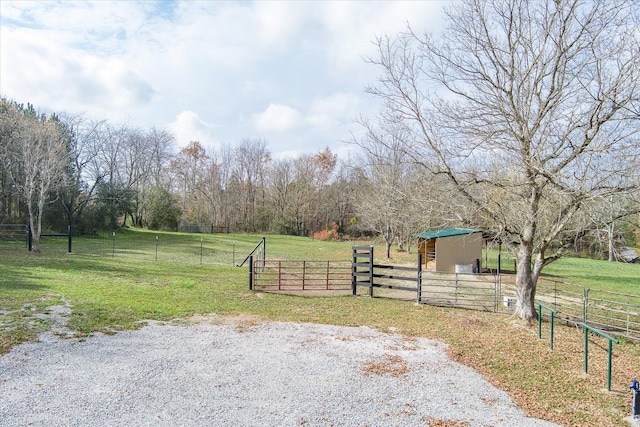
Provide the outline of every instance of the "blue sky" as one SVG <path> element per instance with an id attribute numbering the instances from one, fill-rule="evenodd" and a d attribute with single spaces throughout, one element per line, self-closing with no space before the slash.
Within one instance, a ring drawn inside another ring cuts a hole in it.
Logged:
<path id="1" fill-rule="evenodd" d="M 376 55 L 372 42 L 377 35 L 397 33 L 405 28 L 408 21 L 417 31 L 438 30 L 444 1 L 377 2 L 341 1 L 245 1 L 241 2 L 223 1 L 2 1 L 0 5 L 0 94 L 23 103 L 30 102 L 44 111 L 83 113 L 87 117 L 144 128 L 155 127 L 169 129 L 177 136 L 179 147 L 197 139 L 209 150 L 224 144 L 234 144 L 245 138 L 265 138 L 275 158 L 319 151 L 327 146 L 341 155 L 354 148 L 343 142 L 362 130 L 353 121 L 359 115 L 372 116 L 379 106 L 364 90 L 380 72 L 362 58 Z"/>

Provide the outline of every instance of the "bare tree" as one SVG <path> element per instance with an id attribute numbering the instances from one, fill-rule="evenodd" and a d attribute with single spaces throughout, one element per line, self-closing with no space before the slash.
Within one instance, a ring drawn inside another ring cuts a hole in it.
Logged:
<path id="1" fill-rule="evenodd" d="M 407 136 L 403 130 L 397 127 L 393 128 L 386 127 L 381 131 L 374 131 L 371 125 L 366 125 L 370 128 L 366 138 L 359 141 L 360 146 L 364 149 L 364 154 L 361 167 L 367 179 L 359 188 L 357 203 L 358 214 L 364 224 L 378 233 L 384 238 L 386 249 L 385 254 L 389 259 L 392 244 L 397 237 L 403 245 L 407 229 L 411 229 L 413 223 L 413 214 L 412 177 L 414 166 L 408 153 L 403 149 Z"/>
<path id="2" fill-rule="evenodd" d="M 87 168 L 97 154 L 95 150 L 97 144 L 93 143 L 97 130 L 104 122 L 92 122 L 87 120 L 81 115 L 66 115 L 61 115 L 61 123 L 67 145 L 67 165 L 58 189 L 58 197 L 66 215 L 68 225 L 73 226 L 78 220 L 86 206 L 92 199 L 99 180 L 91 179 L 87 174 Z"/>
<path id="3" fill-rule="evenodd" d="M 210 169 L 211 164 L 211 160 L 206 151 L 199 141 L 191 141 L 186 147 L 182 148 L 176 157 L 171 161 L 170 166 L 174 179 L 174 192 L 178 193 L 181 201 L 182 210 L 187 221 L 201 222 L 206 221 L 210 218 L 210 213 L 207 208 L 207 195 L 202 187 L 206 172 Z"/>
<path id="4" fill-rule="evenodd" d="M 235 188 L 238 196 L 237 203 L 239 215 L 238 222 L 245 231 L 256 231 L 256 208 L 260 203 L 264 203 L 265 197 L 264 188 L 266 167 L 271 160 L 271 156 L 268 150 L 266 141 L 262 139 L 247 139 L 242 140 L 233 150 L 233 163 L 232 178 L 236 183 Z"/>
<path id="5" fill-rule="evenodd" d="M 11 139 L 7 143 L 11 145 L 2 155 L 3 162 L 6 166 L 12 181 L 27 207 L 29 229 L 32 236 L 32 248 L 34 252 L 40 252 L 40 238 L 42 231 L 42 221 L 45 206 L 50 200 L 51 191 L 62 179 L 67 162 L 67 147 L 57 117 L 48 118 L 38 114 L 30 107 L 23 111 L 21 115 L 15 115 L 16 127 Z M 17 170 L 12 165 L 20 165 Z"/>
<path id="6" fill-rule="evenodd" d="M 403 149 L 433 174 L 446 176 L 453 189 L 469 204 L 467 221 L 486 226 L 516 254 L 518 263 L 516 315 L 530 321 L 536 316 L 534 301 L 538 277 L 545 266 L 561 257 L 570 242 L 567 233 L 580 233 L 574 220 L 590 199 L 631 192 L 638 187 L 639 128 L 640 68 L 638 21 L 638 6 L 633 1 L 583 0 L 532 1 L 526 0 L 463 0 L 445 12 L 448 24 L 439 36 L 417 34 L 411 28 L 394 38 L 382 37 L 377 40 L 378 57 L 370 61 L 381 69 L 383 75 L 369 91 L 385 101 L 383 116 L 404 126 L 409 136 Z"/>
<path id="7" fill-rule="evenodd" d="M 294 181 L 294 173 L 293 160 L 289 159 L 280 159 L 272 162 L 269 169 L 267 182 L 269 186 L 270 201 L 275 211 L 272 227 L 274 231 L 285 234 L 293 233 L 294 225 L 290 214 L 290 210 Z"/>

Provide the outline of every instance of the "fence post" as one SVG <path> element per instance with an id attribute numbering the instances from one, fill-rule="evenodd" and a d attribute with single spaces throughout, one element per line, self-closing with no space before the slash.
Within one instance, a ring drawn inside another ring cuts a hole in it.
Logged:
<path id="1" fill-rule="evenodd" d="M 353 246 L 352 249 L 352 264 L 351 268 L 352 284 L 352 294 L 354 297 L 357 293 L 357 285 L 356 281 L 357 277 L 355 273 L 356 273 L 357 254 L 357 250 Z"/>
<path id="2" fill-rule="evenodd" d="M 417 281 L 417 302 L 420 303 L 421 301 L 421 287 L 422 267 L 422 254 L 418 252 L 418 256 Z"/>
<path id="3" fill-rule="evenodd" d="M 585 288 L 583 292 L 583 323 L 587 324 L 588 318 L 588 307 L 589 289 Z"/>
<path id="4" fill-rule="evenodd" d="M 306 260 L 303 260 L 302 277 L 302 290 L 305 290 L 306 274 Z"/>
<path id="5" fill-rule="evenodd" d="M 330 263 L 327 259 L 326 277 L 326 290 L 328 290 L 330 289 L 329 285 L 330 279 Z"/>
<path id="6" fill-rule="evenodd" d="M 584 372 L 588 374 L 588 329 L 585 324 L 585 326 L 583 326 L 584 334 Z"/>
<path id="7" fill-rule="evenodd" d="M 251 254 L 249 257 L 249 290 L 253 290 L 253 257 Z"/>
<path id="8" fill-rule="evenodd" d="M 373 275 L 374 257 L 374 247 L 370 245 L 370 250 L 369 271 L 369 295 L 372 299 L 373 295 L 374 279 Z"/>

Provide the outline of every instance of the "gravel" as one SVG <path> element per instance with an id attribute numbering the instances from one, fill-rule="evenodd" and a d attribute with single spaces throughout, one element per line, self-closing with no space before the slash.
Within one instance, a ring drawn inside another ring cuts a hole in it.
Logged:
<path id="1" fill-rule="evenodd" d="M 323 325 L 269 322 L 261 323 L 238 320 L 231 322 L 210 319 L 193 324 L 171 325 L 152 323 L 139 330 L 107 335 L 97 334 L 84 340 L 62 338 L 49 332 L 41 335 L 39 342 L 20 345 L 0 358 L 0 425 L 83 426 L 203 426 L 366 426 L 551 426 L 555 424 L 527 417 L 504 392 L 495 388 L 474 370 L 447 359 L 445 344 L 436 341 L 381 332 L 365 327 L 340 327 Z"/>

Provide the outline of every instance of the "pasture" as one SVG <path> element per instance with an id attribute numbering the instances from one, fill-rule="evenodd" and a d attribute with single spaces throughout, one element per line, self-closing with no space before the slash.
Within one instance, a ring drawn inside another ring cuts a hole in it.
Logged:
<path id="1" fill-rule="evenodd" d="M 537 327 L 521 324 L 507 315 L 413 304 L 407 301 L 346 295 L 332 296 L 305 296 L 250 292 L 247 286 L 247 267 L 235 267 L 263 236 L 253 235 L 188 235 L 165 246 L 160 245 L 174 238 L 174 234 L 130 230 L 120 240 L 75 238 L 73 254 L 66 253 L 66 242 L 61 240 L 43 241 L 41 254 L 29 254 L 22 248 L 0 248 L 0 353 L 5 353 L 18 343 L 36 339 L 38 333 L 51 327 L 51 306 L 66 305 L 72 308 L 68 324 L 77 340 L 95 333 L 113 334 L 121 330 L 140 328 L 148 320 L 186 322 L 194 316 L 219 315 L 252 315 L 257 319 L 355 326 L 365 325 L 381 330 L 436 339 L 448 344 L 450 357 L 477 370 L 498 387 L 506 391 L 530 415 L 565 425 L 623 425 L 631 410 L 630 382 L 640 377 L 640 345 L 624 340 L 613 348 L 612 392 L 606 392 L 606 341 L 593 338 L 589 354 L 589 375 L 583 373 L 583 335 L 574 328 L 556 326 L 554 350 L 549 350 L 548 341 L 537 339 Z M 567 259 L 551 265 L 544 272 L 571 282 L 627 293 L 639 294 L 640 266 L 585 260 Z M 300 237 L 267 236 L 267 259 L 349 260 L 352 245 L 364 242 L 322 242 Z M 415 254 L 393 253 L 393 263 L 414 263 Z M 376 248 L 378 256 L 385 251 Z"/>

